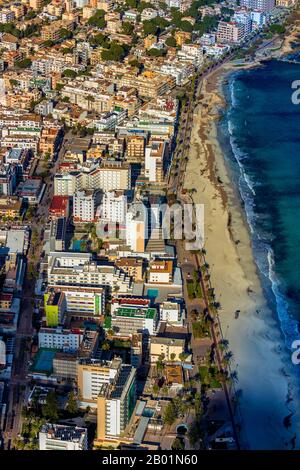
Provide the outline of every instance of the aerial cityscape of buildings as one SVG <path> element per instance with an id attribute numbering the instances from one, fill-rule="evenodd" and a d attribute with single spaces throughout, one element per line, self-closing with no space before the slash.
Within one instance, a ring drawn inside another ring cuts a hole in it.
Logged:
<path id="1" fill-rule="evenodd" d="M 181 145 L 179 131 L 181 115 L 187 120 L 197 77 L 234 54 L 266 31 L 280 33 L 280 22 L 296 4 L 295 0 L 193 0 L 0 0 L 0 411 L 0 440 L 4 449 L 76 450 L 117 448 L 122 449 L 185 449 L 239 448 L 238 435 L 225 397 L 232 392 L 225 339 L 218 338 L 222 359 L 216 353 L 215 325 L 211 313 L 217 309 L 213 289 L 208 287 L 209 274 L 201 250 L 196 254 L 199 264 L 196 269 L 182 249 L 185 241 L 164 236 L 161 207 L 176 202 L 180 188 L 175 181 L 180 169 L 172 164 L 174 152 Z M 219 427 L 213 424 L 217 406 L 223 409 Z M 179 425 L 188 426 L 188 434 L 177 435 Z M 209 424 L 202 426 L 203 416 Z"/>

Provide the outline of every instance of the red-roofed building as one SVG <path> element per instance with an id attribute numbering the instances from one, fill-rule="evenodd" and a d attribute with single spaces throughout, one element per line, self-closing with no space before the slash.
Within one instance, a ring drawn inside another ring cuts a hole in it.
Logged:
<path id="1" fill-rule="evenodd" d="M 52 200 L 49 211 L 50 217 L 66 217 L 66 219 L 69 215 L 69 197 L 67 196 L 61 196 L 55 195 Z"/>

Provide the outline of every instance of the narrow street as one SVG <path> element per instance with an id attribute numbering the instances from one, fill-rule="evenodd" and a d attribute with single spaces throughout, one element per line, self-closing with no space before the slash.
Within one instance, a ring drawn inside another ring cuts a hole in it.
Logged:
<path id="1" fill-rule="evenodd" d="M 30 356 L 31 341 L 34 334 L 34 329 L 32 323 L 34 309 L 35 287 L 35 279 L 29 279 L 26 274 L 21 297 L 21 306 L 18 327 L 15 339 L 14 361 L 13 362 L 12 377 L 9 384 L 10 389 L 9 394 L 5 429 L 3 435 L 5 449 L 11 449 L 13 440 L 17 438 L 22 426 L 22 408 L 28 387 L 27 374 Z M 34 230 L 37 234 L 37 241 L 34 245 L 30 244 L 27 257 L 27 267 L 31 262 L 34 272 L 38 272 L 38 265 L 43 246 L 43 241 L 41 235 L 46 223 L 53 194 L 53 178 L 65 151 L 65 136 L 62 140 L 58 156 L 53 166 L 49 171 L 49 175 L 45 179 L 45 190 L 41 201 L 37 208 L 35 215 L 29 223 L 31 230 L 31 237 Z M 45 223 L 42 222 L 44 218 Z"/>

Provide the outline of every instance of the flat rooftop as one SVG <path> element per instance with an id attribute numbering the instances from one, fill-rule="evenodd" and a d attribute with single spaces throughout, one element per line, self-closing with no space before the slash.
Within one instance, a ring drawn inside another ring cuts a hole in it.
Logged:
<path id="1" fill-rule="evenodd" d="M 157 313 L 157 310 L 154 308 L 146 308 L 148 309 L 139 308 L 121 307 L 116 310 L 116 316 L 128 317 L 135 318 L 140 318 L 153 319 Z"/>

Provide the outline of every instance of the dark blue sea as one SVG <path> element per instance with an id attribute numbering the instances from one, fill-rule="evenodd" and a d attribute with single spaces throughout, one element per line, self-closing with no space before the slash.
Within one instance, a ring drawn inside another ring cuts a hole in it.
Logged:
<path id="1" fill-rule="evenodd" d="M 290 63 L 285 60 L 272 60 L 264 63 L 262 67 L 234 72 L 230 77 L 225 90 L 228 106 L 221 121 L 219 130 L 220 138 L 225 150 L 226 157 L 244 205 L 246 217 L 251 231 L 254 254 L 266 295 L 277 319 L 286 347 L 290 349 L 293 341 L 300 338 L 300 167 L 300 106 L 292 103 L 292 83 L 300 78 L 300 63 Z M 300 55 L 296 54 L 289 58 L 300 61 Z"/>

